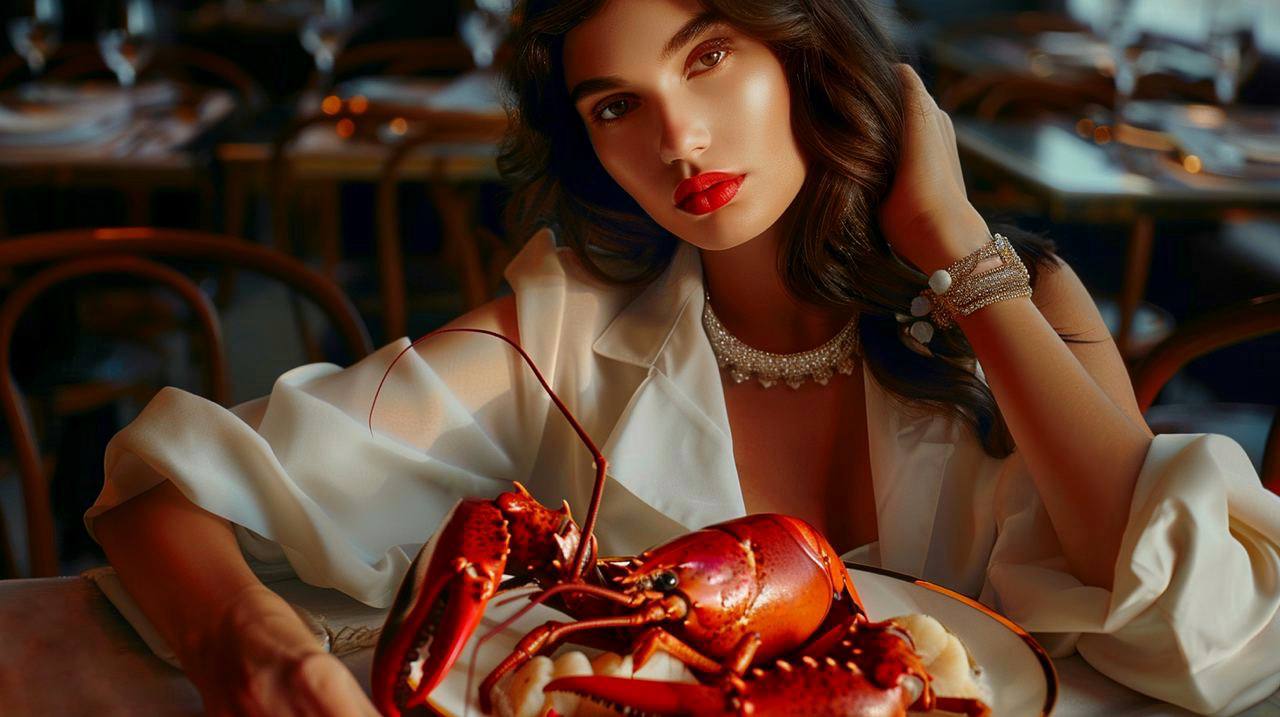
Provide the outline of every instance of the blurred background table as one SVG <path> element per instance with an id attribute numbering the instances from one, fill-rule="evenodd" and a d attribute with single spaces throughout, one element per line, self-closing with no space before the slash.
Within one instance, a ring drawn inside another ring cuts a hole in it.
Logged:
<path id="1" fill-rule="evenodd" d="M 1124 354 L 1129 350 L 1134 316 L 1143 298 L 1154 245 L 1156 221 L 1185 219 L 1222 220 L 1238 209 L 1273 210 L 1280 206 L 1280 108 L 1250 112 L 1249 119 L 1272 126 L 1266 148 L 1276 153 L 1276 161 L 1234 163 L 1211 174 L 1200 152 L 1239 151 L 1229 138 L 1187 123 L 1198 146 L 1178 145 L 1176 135 L 1148 130 L 1134 130 L 1148 146 L 1133 146 L 1111 137 L 1112 129 L 1087 118 L 1072 121 L 1054 118 L 1014 121 L 992 121 L 962 116 L 953 119 L 958 145 L 967 171 L 1015 187 L 1036 200 L 1034 209 L 1052 221 L 1129 225 L 1130 229 L 1119 302 L 1119 324 L 1115 337 Z M 1204 114 L 1212 124 L 1224 125 L 1221 111 L 1204 105 L 1151 108 L 1165 116 L 1174 112 Z"/>
<path id="2" fill-rule="evenodd" d="M 26 84 L 0 97 L 0 199 L 18 187 L 41 187 L 55 190 L 87 187 L 122 188 L 129 201 L 125 216 L 128 223 L 145 224 L 151 220 L 151 198 L 155 189 L 197 191 L 202 210 L 213 211 L 217 191 L 210 178 L 208 138 L 237 110 L 234 96 L 228 91 L 158 82 L 139 86 L 130 92 L 94 83 L 60 84 Z M 0 210 L 0 236 L 5 235 L 4 216 Z"/>

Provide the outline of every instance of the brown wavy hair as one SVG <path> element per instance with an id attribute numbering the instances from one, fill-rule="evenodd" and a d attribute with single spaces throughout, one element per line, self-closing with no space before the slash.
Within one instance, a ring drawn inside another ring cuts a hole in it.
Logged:
<path id="1" fill-rule="evenodd" d="M 701 0 L 701 4 L 737 29 L 771 47 L 789 78 L 793 130 L 809 167 L 805 181 L 787 214 L 794 218 L 779 256 L 779 270 L 790 293 L 813 304 L 860 311 L 859 333 L 864 361 L 882 387 L 906 402 L 962 420 L 973 428 L 987 453 L 1001 458 L 1013 452 L 1013 440 L 988 387 L 973 374 L 974 354 L 960 330 L 940 331 L 930 344 L 935 359 L 916 354 L 902 342 L 895 314 L 902 313 L 927 279 L 892 253 L 876 222 L 876 209 L 892 185 L 904 122 L 904 99 L 894 67 L 899 58 L 866 0 Z M 655 222 L 609 175 L 597 158 L 565 88 L 562 52 L 565 34 L 601 8 L 605 0 L 526 0 L 516 9 L 517 28 L 504 78 L 515 101 L 497 165 L 513 191 L 507 217 L 513 236 L 526 236 L 548 225 L 594 275 L 616 284 L 644 284 L 665 271 L 680 240 Z M 1011 229 L 1002 229 L 1029 268 L 1034 282 L 1039 270 L 1056 265 L 1049 241 Z"/>

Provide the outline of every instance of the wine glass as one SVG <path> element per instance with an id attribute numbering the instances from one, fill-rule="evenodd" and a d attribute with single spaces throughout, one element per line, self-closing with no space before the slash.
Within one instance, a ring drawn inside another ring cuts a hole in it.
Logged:
<path id="1" fill-rule="evenodd" d="M 511 0 L 472 0 L 460 16 L 459 25 L 459 36 L 471 51 L 476 67 L 484 71 L 492 66 L 497 50 L 505 39 L 509 29 L 509 19 L 514 5 Z"/>
<path id="2" fill-rule="evenodd" d="M 134 87 L 139 73 L 155 53 L 156 33 L 156 16 L 151 0 L 102 0 L 103 21 L 98 36 L 98 46 L 104 61 L 116 76 L 122 88 L 128 91 Z"/>
<path id="3" fill-rule="evenodd" d="M 1253 14 L 1246 0 L 1217 0 L 1206 4 L 1208 34 L 1206 40 L 1208 54 L 1212 58 L 1214 70 L 1213 83 L 1217 100 L 1223 106 L 1231 105 L 1236 100 L 1243 66 L 1243 56 L 1248 44 L 1247 39 L 1252 31 L 1251 18 Z"/>
<path id="4" fill-rule="evenodd" d="M 318 89 L 322 91 L 327 85 L 332 73 L 336 57 L 346 42 L 352 25 L 353 13 L 351 0 L 316 0 L 313 10 L 306 16 L 299 30 L 301 45 L 313 56 L 319 76 Z"/>
<path id="5" fill-rule="evenodd" d="M 1109 0 L 1096 20 L 1095 26 L 1101 29 L 1109 47 L 1113 65 L 1113 78 L 1115 89 L 1113 109 L 1113 124 L 1118 127 L 1122 122 L 1126 105 L 1135 91 L 1138 77 L 1138 64 L 1142 50 L 1139 44 L 1142 32 L 1135 9 L 1136 0 Z"/>
<path id="6" fill-rule="evenodd" d="M 42 73 L 49 58 L 57 49 L 60 43 L 62 15 L 61 0 L 16 0 L 16 11 L 11 16 L 6 25 L 8 37 L 16 53 L 24 58 L 32 75 L 37 76 Z"/>

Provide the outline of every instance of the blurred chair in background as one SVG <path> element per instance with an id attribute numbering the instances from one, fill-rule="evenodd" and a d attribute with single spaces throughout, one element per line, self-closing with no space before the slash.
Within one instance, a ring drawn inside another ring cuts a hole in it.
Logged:
<path id="1" fill-rule="evenodd" d="M 1155 347 L 1131 374 L 1139 405 L 1154 433 L 1219 433 L 1230 436 L 1242 444 L 1257 468 L 1264 485 L 1274 492 L 1280 493 L 1280 408 L 1275 405 L 1239 404 L 1153 405 L 1162 388 L 1188 363 L 1207 354 L 1238 343 L 1280 333 L 1280 294 L 1271 294 L 1240 304 L 1211 312 L 1188 322 L 1167 339 Z M 1257 381 L 1264 382 L 1275 381 L 1275 368 L 1263 362 Z"/>
<path id="2" fill-rule="evenodd" d="M 47 420 L 33 421 L 33 410 L 17 385 L 12 367 L 13 339 L 20 318 L 36 298 L 55 287 L 72 280 L 121 274 L 160 284 L 176 293 L 190 309 L 200 334 L 204 357 L 200 362 L 204 395 L 225 405 L 230 397 L 230 383 L 216 310 L 196 285 L 185 276 L 156 260 L 223 264 L 269 276 L 310 299 L 326 315 L 342 339 L 352 361 L 365 357 L 373 349 L 367 330 L 355 308 L 336 285 L 291 258 L 267 248 L 250 245 L 229 237 L 190 231 L 144 228 L 122 228 L 60 232 L 20 237 L 0 243 L 0 267 L 11 269 L 46 266 L 18 285 L 0 307 L 0 397 L 22 487 L 30 572 L 34 577 L 59 574 L 53 507 L 50 500 L 50 458 L 43 456 L 37 444 L 47 425 L 57 417 L 59 401 L 43 412 Z M 78 411 L 140 391 L 130 378 L 109 385 L 62 387 L 63 408 Z M 87 505 L 67 505 L 63 521 L 76 521 Z M 8 546 L 0 554 L 14 555 Z"/>
<path id="3" fill-rule="evenodd" d="M 405 284 L 406 268 L 401 249 L 403 241 L 400 228 L 400 185 L 406 175 L 426 184 L 427 196 L 439 212 L 442 225 L 443 259 L 459 279 L 466 309 L 475 308 L 494 296 L 502 280 L 501 273 L 514 254 L 514 249 L 484 225 L 477 213 L 477 187 L 475 182 L 461 181 L 443 171 L 441 165 L 422 167 L 421 158 L 414 159 L 422 150 L 458 142 L 496 141 L 506 124 L 495 119 L 478 125 L 473 116 L 437 114 L 422 121 L 396 145 L 383 166 L 377 192 L 377 252 L 385 336 L 389 340 L 405 335 L 408 329 Z"/>
<path id="4" fill-rule="evenodd" d="M 475 66 L 470 50 L 458 38 L 419 38 L 381 41 L 352 46 L 339 55 L 335 63 L 333 78 L 335 85 L 347 80 L 369 77 L 455 76 L 473 70 Z"/>
<path id="5" fill-rule="evenodd" d="M 439 213 L 443 264 L 455 278 L 463 299 L 457 311 L 475 307 L 493 295 L 492 269 L 485 269 L 478 242 L 484 242 L 492 256 L 503 252 L 492 232 L 477 231 L 481 219 L 476 214 L 477 184 L 496 179 L 492 156 L 507 121 L 503 113 L 426 109 L 419 105 L 373 103 L 360 94 L 345 100 L 330 94 L 318 113 L 295 120 L 274 142 L 269 173 L 275 247 L 295 254 L 304 250 L 294 240 L 295 235 L 318 240 L 323 271 L 336 276 L 342 257 L 337 187 L 340 182 L 377 182 L 375 250 L 384 339 L 396 339 L 407 331 L 405 279 L 398 192 L 404 182 L 423 182 L 429 188 L 425 196 Z"/>

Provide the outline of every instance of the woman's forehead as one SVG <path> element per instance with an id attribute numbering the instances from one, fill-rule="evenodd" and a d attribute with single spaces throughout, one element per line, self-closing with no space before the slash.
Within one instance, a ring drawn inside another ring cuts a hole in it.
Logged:
<path id="1" fill-rule="evenodd" d="M 696 0 L 608 0 L 597 12 L 574 28 L 565 36 L 564 51 L 565 81 L 570 88 L 584 79 L 604 75 L 626 76 L 628 69 L 654 66 L 670 58 L 671 41 L 687 34 L 699 18 L 706 16 L 706 9 Z"/>

